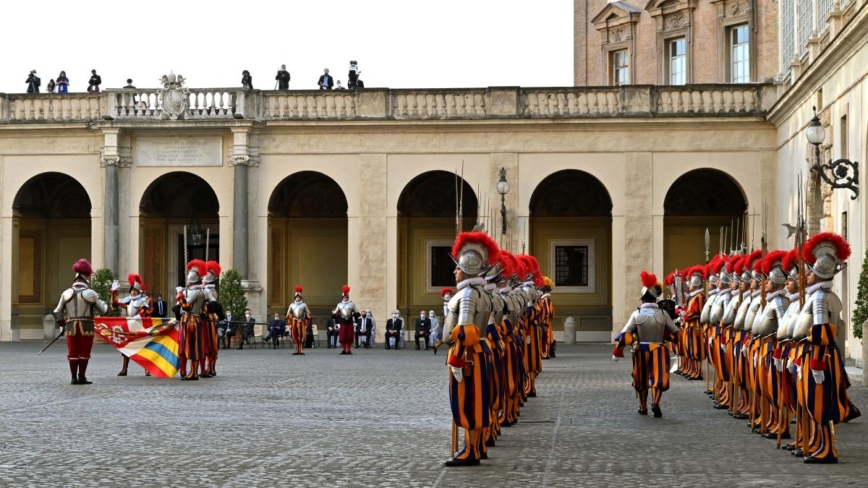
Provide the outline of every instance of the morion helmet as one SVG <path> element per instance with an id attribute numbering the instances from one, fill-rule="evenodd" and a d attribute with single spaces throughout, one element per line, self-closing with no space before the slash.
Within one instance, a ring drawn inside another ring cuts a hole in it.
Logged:
<path id="1" fill-rule="evenodd" d="M 783 266 L 783 261 L 789 252 L 781 250 L 777 250 L 767 254 L 763 260 L 762 270 L 769 280 L 778 285 L 782 285 L 786 283 L 787 279 L 787 274 Z"/>
<path id="2" fill-rule="evenodd" d="M 643 270 L 640 274 L 640 279 L 643 286 L 641 292 L 640 299 L 643 299 L 647 296 L 653 297 L 655 300 L 661 297 L 663 292 L 662 287 L 658 282 L 656 276 Z"/>
<path id="3" fill-rule="evenodd" d="M 89 280 L 93 273 L 93 269 L 91 265 L 88 260 L 82 258 L 77 261 L 72 267 L 73 272 L 74 271 L 75 275 L 74 279 L 84 279 L 85 281 Z"/>
<path id="4" fill-rule="evenodd" d="M 202 277 L 205 273 L 207 269 L 207 264 L 203 261 L 198 259 L 194 259 L 189 262 L 186 267 L 187 271 L 187 275 L 186 280 L 187 284 L 196 284 L 201 282 Z"/>
<path id="5" fill-rule="evenodd" d="M 202 278 L 204 283 L 209 284 L 216 282 L 220 277 L 221 271 L 221 267 L 217 261 L 207 261 L 205 268 L 206 273 Z"/>
<path id="6" fill-rule="evenodd" d="M 482 232 L 462 232 L 456 239 L 452 251 L 452 258 L 456 265 L 460 269 L 469 276 L 477 276 L 485 274 L 491 267 L 499 261 L 499 249 L 494 241 L 486 234 Z"/>
<path id="7" fill-rule="evenodd" d="M 832 278 L 843 269 L 844 264 L 849 257 L 851 252 L 850 245 L 841 236 L 828 232 L 815 235 L 805 244 L 802 250 L 803 257 L 810 271 L 820 278 L 827 280 Z"/>
<path id="8" fill-rule="evenodd" d="M 146 289 L 143 279 L 139 274 L 132 273 L 128 275 L 128 282 L 131 290 L 136 290 L 141 293 L 145 291 Z"/>
<path id="9" fill-rule="evenodd" d="M 303 289 L 304 288 L 300 285 L 296 285 L 295 288 L 295 292 L 294 297 L 302 297 Z"/>

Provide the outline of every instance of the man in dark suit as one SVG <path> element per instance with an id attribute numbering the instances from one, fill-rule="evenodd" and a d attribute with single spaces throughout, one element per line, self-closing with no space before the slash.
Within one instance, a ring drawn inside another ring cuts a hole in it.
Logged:
<path id="1" fill-rule="evenodd" d="M 233 314 L 231 309 L 226 309 L 225 319 L 221 325 L 223 329 L 223 348 L 226 349 L 230 347 L 231 340 L 234 336 L 237 328 L 237 324 L 232 321 L 234 321 Z"/>
<path id="2" fill-rule="evenodd" d="M 334 82 L 333 77 L 329 74 L 329 70 L 325 69 L 323 75 L 319 77 L 318 84 L 321 90 L 332 90 Z"/>
<path id="3" fill-rule="evenodd" d="M 269 323 L 268 328 L 269 332 L 266 341 L 270 337 L 272 341 L 272 348 L 274 349 L 278 347 L 280 338 L 286 331 L 286 322 L 281 319 L 279 312 L 275 312 L 273 319 Z"/>
<path id="4" fill-rule="evenodd" d="M 253 327 L 255 323 L 255 320 L 252 315 L 250 310 L 246 308 L 245 313 L 245 321 L 241 324 L 242 326 L 240 331 L 240 339 L 238 347 L 239 350 L 243 349 L 243 345 L 245 342 L 249 344 L 249 338 L 253 336 Z"/>
<path id="5" fill-rule="evenodd" d="M 400 316 L 400 310 L 395 310 L 391 318 L 386 322 L 385 337 L 385 349 L 391 349 L 390 343 L 393 338 L 394 340 L 394 349 L 398 350 L 401 336 L 403 332 L 403 320 Z"/>
<path id="6" fill-rule="evenodd" d="M 327 324 L 327 341 L 328 345 L 327 348 L 337 348 L 338 337 L 339 331 L 339 325 L 335 322 L 334 317 L 329 317 Z"/>
<path id="7" fill-rule="evenodd" d="M 420 343 L 419 345 L 420 338 L 423 338 L 425 346 L 425 350 L 429 350 L 429 342 L 432 324 L 430 319 L 424 310 L 420 312 L 420 317 L 415 322 L 415 336 L 416 350 L 420 350 Z"/>
<path id="8" fill-rule="evenodd" d="M 165 318 L 167 313 L 166 303 L 163 299 L 161 294 L 158 294 L 156 299 L 153 303 L 153 316 L 158 317 Z"/>
<path id="9" fill-rule="evenodd" d="M 367 315 L 366 311 L 362 311 L 360 317 L 356 323 L 356 337 L 355 335 L 356 348 L 360 347 L 361 338 L 365 337 L 365 348 L 370 348 L 371 336 L 373 325 L 371 318 Z"/>

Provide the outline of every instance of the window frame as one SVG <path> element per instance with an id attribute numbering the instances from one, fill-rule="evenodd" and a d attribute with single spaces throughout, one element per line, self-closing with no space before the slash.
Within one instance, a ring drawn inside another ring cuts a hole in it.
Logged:
<path id="1" fill-rule="evenodd" d="M 750 24 L 747 22 L 730 25 L 726 27 L 726 77 L 727 83 L 751 83 L 753 79 L 751 71 L 752 62 L 751 49 L 753 39 L 750 30 Z M 747 56 L 747 75 L 748 79 L 745 81 L 735 81 L 734 66 L 735 68 L 735 54 L 736 46 L 734 38 L 736 31 L 741 28 L 745 28 L 747 31 L 748 41 L 744 50 Z"/>
<path id="2" fill-rule="evenodd" d="M 556 277 L 556 249 L 559 247 L 587 247 L 588 274 L 587 272 L 588 286 L 556 286 L 552 293 L 588 294 L 592 294 L 596 293 L 596 239 L 554 239 L 548 241 L 548 259 L 547 276 Z"/>
<path id="3" fill-rule="evenodd" d="M 609 86 L 616 86 L 631 85 L 631 71 L 630 52 L 629 48 L 626 48 L 611 50 L 608 54 L 609 59 L 607 63 L 609 67 L 608 70 Z M 625 83 L 617 83 L 617 77 L 616 73 L 620 70 L 623 71 L 627 78 Z M 621 53 L 625 54 L 623 57 L 626 62 L 626 65 L 619 67 L 615 62 Z"/>
<path id="4" fill-rule="evenodd" d="M 670 38 L 665 41 L 666 50 L 665 77 L 666 84 L 672 86 L 682 86 L 687 84 L 687 60 L 688 56 L 687 49 L 687 38 L 683 37 L 674 37 Z M 680 83 L 673 82 L 673 64 L 677 58 L 680 58 L 682 71 Z M 682 41 L 684 50 L 680 55 L 673 54 L 673 48 Z"/>
<path id="5" fill-rule="evenodd" d="M 432 252 L 434 248 L 443 247 L 452 248 L 454 241 L 441 239 L 429 239 L 425 241 L 425 288 L 425 293 L 439 293 L 444 286 L 455 286 L 454 279 L 451 284 L 439 286 L 432 286 L 431 283 L 433 278 L 432 259 Z"/>

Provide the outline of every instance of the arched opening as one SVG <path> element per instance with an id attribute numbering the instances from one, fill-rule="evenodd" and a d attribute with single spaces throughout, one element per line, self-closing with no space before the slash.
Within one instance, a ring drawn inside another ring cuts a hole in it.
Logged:
<path id="1" fill-rule="evenodd" d="M 334 180 L 324 174 L 313 171 L 303 171 L 287 176 L 274 190 L 268 202 L 268 309 L 284 314 L 294 295 L 294 286 L 299 283 L 304 289 L 304 298 L 315 318 L 315 322 L 321 325 L 340 298 L 341 286 L 347 282 L 348 272 L 348 223 L 347 216 L 348 204 L 344 192 Z"/>
<path id="2" fill-rule="evenodd" d="M 213 189 L 203 178 L 191 173 L 178 171 L 165 174 L 153 181 L 144 192 L 139 206 L 141 233 L 141 273 L 150 290 L 155 294 L 162 293 L 166 296 L 173 296 L 173 288 L 184 284 L 186 262 L 193 259 L 203 259 L 218 260 L 220 246 L 219 223 L 219 204 L 217 196 Z"/>
<path id="3" fill-rule="evenodd" d="M 12 321 L 13 329 L 17 326 L 19 339 L 43 339 L 43 316 L 53 310 L 61 292 L 71 284 L 73 275 L 70 267 L 79 258 L 91 259 L 91 201 L 84 187 L 72 177 L 63 173 L 49 172 L 32 177 L 19 189 L 13 201 L 13 268 L 12 291 L 13 313 Z"/>
<path id="4" fill-rule="evenodd" d="M 450 255 L 457 231 L 457 221 L 459 198 L 461 199 L 461 231 L 471 231 L 477 218 L 477 196 L 467 182 L 450 172 L 437 170 L 419 174 L 404 187 L 398 201 L 398 280 L 396 306 L 403 314 L 411 316 L 422 310 L 439 310 L 442 302 L 438 292 L 445 286 L 455 287 L 455 280 L 452 274 L 455 267 Z"/>
<path id="5" fill-rule="evenodd" d="M 583 341 L 610 340 L 612 325 L 612 200 L 605 186 L 594 175 L 578 170 L 562 170 L 547 176 L 535 189 L 530 200 L 530 251 L 539 261 L 542 273 L 554 280 L 558 311 L 554 327 L 556 332 L 563 330 L 563 320 L 571 315 L 576 321 L 577 339 Z"/>
<path id="6" fill-rule="evenodd" d="M 738 235 L 748 234 L 757 236 L 752 243 L 745 239 L 745 246 L 758 248 L 760 231 L 750 221 L 741 226 L 747 207 L 747 203 L 741 189 L 729 175 L 716 169 L 697 169 L 684 174 L 671 185 L 664 200 L 664 269 L 667 274 L 673 270 L 680 269 L 706 262 L 705 233 L 707 228 L 710 235 L 709 257 L 721 251 L 720 246 L 721 227 L 726 228 L 727 242 L 735 231 L 729 230 L 737 227 Z M 727 253 L 731 247 L 728 241 L 724 246 Z"/>

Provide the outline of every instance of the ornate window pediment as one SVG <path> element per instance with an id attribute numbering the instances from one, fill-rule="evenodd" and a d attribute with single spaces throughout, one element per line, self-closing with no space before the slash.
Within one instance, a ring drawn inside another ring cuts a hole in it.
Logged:
<path id="1" fill-rule="evenodd" d="M 607 4 L 598 14 L 594 16 L 591 22 L 599 31 L 619 27 L 638 22 L 641 12 L 640 10 L 624 2 L 617 1 Z"/>
<path id="2" fill-rule="evenodd" d="M 645 10 L 649 12 L 651 16 L 656 19 L 658 26 L 658 31 L 667 31 L 681 29 L 690 25 L 692 16 L 690 11 L 696 8 L 698 0 L 651 0 L 645 5 Z"/>

